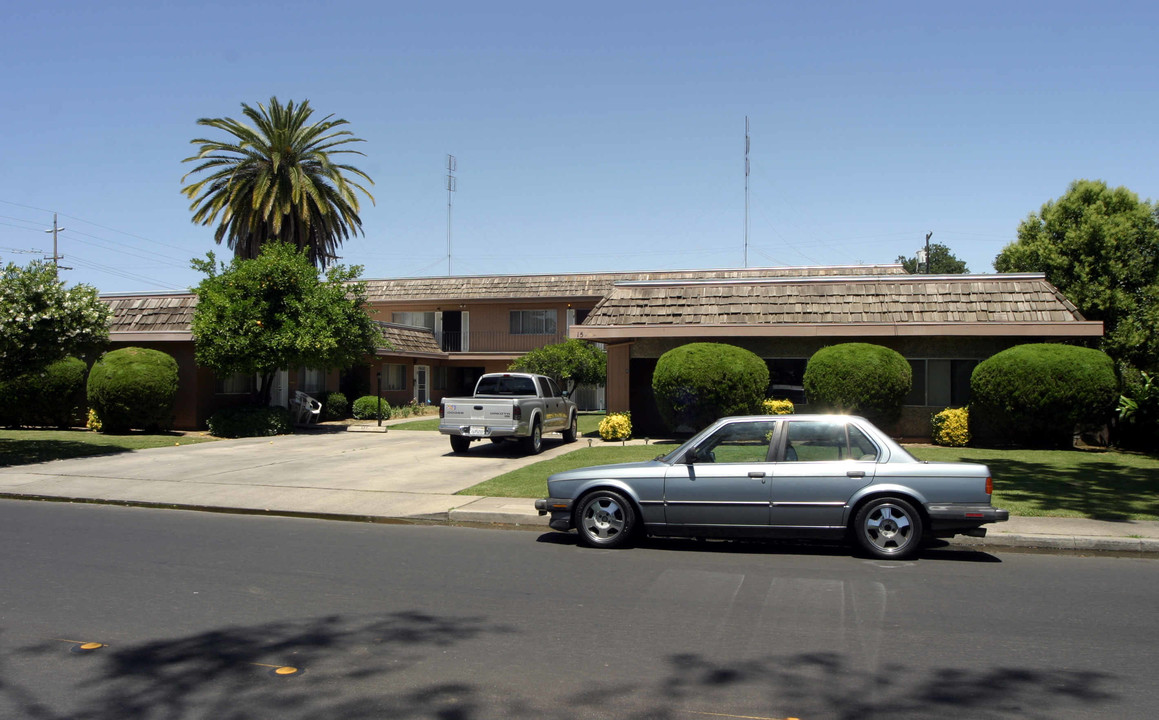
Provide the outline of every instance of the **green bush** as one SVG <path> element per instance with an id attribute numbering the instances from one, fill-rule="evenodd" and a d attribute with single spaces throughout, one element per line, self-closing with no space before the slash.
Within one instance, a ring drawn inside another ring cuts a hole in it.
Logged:
<path id="1" fill-rule="evenodd" d="M 1102 425 L 1108 421 L 1119 397 L 1113 362 L 1105 353 L 1093 349 L 1057 344 L 1024 344 L 1005 350 L 980 363 L 971 376 L 971 412 L 972 430 L 976 440 L 984 444 L 1011 444 L 1034 447 L 1070 447 L 1076 427 L 1084 425 Z"/>
<path id="2" fill-rule="evenodd" d="M 95 409 L 102 422 L 104 433 L 124 433 L 133 427 L 152 432 L 167 430 L 172 426 L 174 405 L 178 386 L 178 367 L 174 357 L 159 351 L 136 347 L 128 347 L 109 352 L 96 362 L 89 374 L 87 387 L 88 401 L 91 408 Z"/>
<path id="3" fill-rule="evenodd" d="M 673 431 L 698 431 L 723 416 L 761 413 L 769 379 L 768 369 L 764 361 L 752 352 L 732 345 L 712 343 L 692 343 L 669 350 L 660 357 L 653 375 L 652 385 L 658 409 L 665 424 Z"/>
<path id="4" fill-rule="evenodd" d="M 209 418 L 207 423 L 210 434 L 217 437 L 229 438 L 252 437 L 263 437 L 293 433 L 293 424 L 289 411 L 285 408 L 275 406 L 267 407 L 243 406 L 222 409 Z"/>
<path id="5" fill-rule="evenodd" d="M 932 434 L 933 444 L 952 447 L 962 447 L 967 445 L 971 439 L 969 431 L 969 414 L 967 408 L 948 408 L 931 416 Z"/>
<path id="6" fill-rule="evenodd" d="M 830 410 L 861 415 L 873 422 L 887 424 L 892 422 L 900 416 L 902 405 L 912 386 L 912 370 L 905 358 L 895 351 L 879 345 L 864 343 L 844 343 L 821 348 L 809 360 L 802 380 L 808 404 L 820 410 Z"/>
<path id="7" fill-rule="evenodd" d="M 6 383 L 0 384 L 0 424 L 7 426 L 48 426 L 66 428 L 83 423 L 85 404 L 85 385 L 87 366 L 81 359 L 69 357 L 53 363 L 41 371 L 22 375 Z"/>
<path id="8" fill-rule="evenodd" d="M 320 393 L 318 399 L 322 404 L 322 419 L 325 421 L 341 420 L 349 417 L 350 409 L 349 402 L 344 394 L 338 391 Z"/>
<path id="9" fill-rule="evenodd" d="M 1116 428 L 1116 443 L 1123 447 L 1144 450 L 1152 450 L 1159 442 L 1159 377 L 1125 366 L 1120 369 L 1121 381 L 1121 395 L 1118 402 L 1118 424 Z"/>
<path id="10" fill-rule="evenodd" d="M 352 407 L 352 414 L 355 419 L 365 420 L 378 418 L 379 397 L 374 395 L 365 395 L 355 400 Z M 392 414 L 392 408 L 386 400 L 382 400 L 381 405 L 382 419 L 389 419 Z"/>

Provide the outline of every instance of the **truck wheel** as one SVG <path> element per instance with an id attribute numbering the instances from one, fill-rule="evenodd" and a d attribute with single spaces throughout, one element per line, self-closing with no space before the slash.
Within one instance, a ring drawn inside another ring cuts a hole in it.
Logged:
<path id="1" fill-rule="evenodd" d="M 562 434 L 564 442 L 571 443 L 576 441 L 578 434 L 578 422 L 576 414 L 572 414 L 569 427 Z"/>
<path id="2" fill-rule="evenodd" d="M 537 421 L 532 425 L 531 433 L 528 437 L 524 439 L 524 448 L 527 454 L 539 454 L 542 449 L 542 432 L 540 423 Z"/>
<path id="3" fill-rule="evenodd" d="M 450 440 L 451 448 L 454 453 L 464 453 L 468 451 L 470 446 L 470 440 L 465 437 L 451 435 Z"/>

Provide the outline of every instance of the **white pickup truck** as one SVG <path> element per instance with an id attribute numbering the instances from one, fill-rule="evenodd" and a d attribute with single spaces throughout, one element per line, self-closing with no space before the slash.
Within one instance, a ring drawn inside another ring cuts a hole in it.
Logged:
<path id="1" fill-rule="evenodd" d="M 528 453 L 537 454 L 542 450 L 542 433 L 560 432 L 565 442 L 574 442 L 577 437 L 577 406 L 561 392 L 554 380 L 545 376 L 513 372 L 484 374 L 478 381 L 472 398 L 444 398 L 440 404 L 440 433 L 450 436 L 451 449 L 457 453 L 467 452 L 472 441 L 485 439 L 495 442 L 521 442 Z"/>

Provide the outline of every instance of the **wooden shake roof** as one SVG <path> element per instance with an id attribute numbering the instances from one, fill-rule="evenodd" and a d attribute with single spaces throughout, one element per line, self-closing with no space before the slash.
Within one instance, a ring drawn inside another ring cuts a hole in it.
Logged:
<path id="1" fill-rule="evenodd" d="M 897 276 L 856 276 L 746 279 L 691 282 L 620 282 L 591 312 L 582 326 L 572 328 L 572 336 L 595 340 L 606 340 L 669 335 L 703 335 L 718 331 L 744 335 L 903 334 L 962 335 L 1051 334 L 1101 336 L 1102 323 L 1088 321 L 1040 274 L 999 275 Z"/>
<path id="2" fill-rule="evenodd" d="M 100 297 L 112 310 L 110 333 L 117 339 L 129 339 L 126 335 L 141 336 L 140 340 L 150 337 L 159 340 L 192 340 L 191 323 L 197 299 L 193 293 L 160 293 L 132 295 L 108 295 Z"/>
<path id="3" fill-rule="evenodd" d="M 867 274 L 906 274 L 901 264 L 880 264 L 875 265 L 823 266 L 801 266 L 762 268 L 646 272 L 592 273 L 529 275 L 500 275 L 378 279 L 366 280 L 369 302 L 444 301 L 561 298 L 583 298 L 598 299 L 607 295 L 617 282 L 814 276 L 833 275 L 853 276 Z"/>
<path id="4" fill-rule="evenodd" d="M 384 322 L 376 322 L 388 345 L 384 348 L 380 348 L 379 354 L 392 353 L 412 355 L 416 354 L 446 356 L 439 345 L 430 329 Z"/>

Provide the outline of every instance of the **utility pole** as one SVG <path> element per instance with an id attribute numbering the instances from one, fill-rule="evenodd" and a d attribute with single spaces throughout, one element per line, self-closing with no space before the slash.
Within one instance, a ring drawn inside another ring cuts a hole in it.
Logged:
<path id="1" fill-rule="evenodd" d="M 53 237 L 53 254 L 51 258 L 54 264 L 55 271 L 59 271 L 59 260 L 64 258 L 58 252 L 58 233 L 63 232 L 66 228 L 58 226 L 57 217 L 57 213 L 54 213 L 53 222 L 53 228 L 49 230 L 45 230 L 46 233 L 52 233 Z"/>
<path id="2" fill-rule="evenodd" d="M 452 216 L 453 194 L 456 190 L 456 178 L 453 173 L 457 170 L 457 162 L 455 156 L 447 154 L 447 168 L 446 185 L 448 193 L 447 234 L 447 257 L 448 267 L 447 273 L 450 277 L 452 273 Z"/>
<path id="3" fill-rule="evenodd" d="M 748 247 L 749 225 L 749 183 L 750 167 L 749 154 L 750 148 L 749 119 L 747 115 L 745 118 L 745 152 L 744 163 L 745 185 L 745 203 L 744 226 L 743 236 L 744 238 L 744 267 L 748 268 Z"/>
<path id="4" fill-rule="evenodd" d="M 930 274 L 930 253 L 929 249 L 930 239 L 932 235 L 932 230 L 926 233 L 925 241 L 926 239 L 925 250 L 926 274 Z"/>

